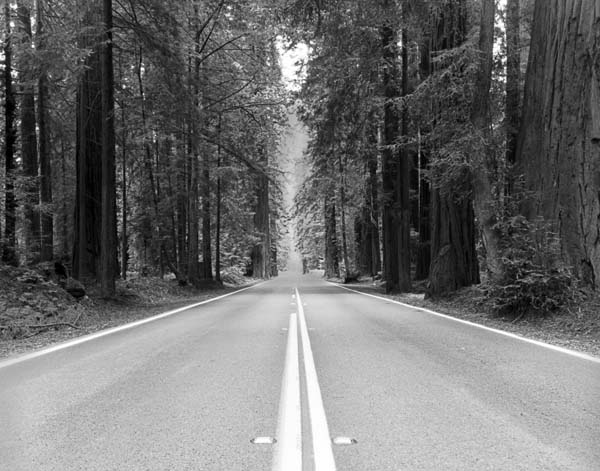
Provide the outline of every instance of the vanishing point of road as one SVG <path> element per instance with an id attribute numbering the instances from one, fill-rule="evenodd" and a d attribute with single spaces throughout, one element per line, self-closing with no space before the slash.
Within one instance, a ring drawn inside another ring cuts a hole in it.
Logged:
<path id="1" fill-rule="evenodd" d="M 534 343 L 383 299 L 352 292 L 323 281 L 317 274 L 301 275 L 286 271 L 278 278 L 200 305 L 47 349 L 0 362 L 0 471 L 136 470 L 279 471 L 520 470 L 600 470 L 600 360 Z"/>

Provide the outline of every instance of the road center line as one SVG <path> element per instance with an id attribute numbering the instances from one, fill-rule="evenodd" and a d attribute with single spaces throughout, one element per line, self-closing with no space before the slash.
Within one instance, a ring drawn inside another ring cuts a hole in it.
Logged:
<path id="1" fill-rule="evenodd" d="M 286 353 L 279 408 L 277 431 L 272 470 L 277 471 L 302 471 L 302 448 L 301 405 L 300 386 L 297 317 L 296 312 L 290 315 Z"/>
<path id="2" fill-rule="evenodd" d="M 298 317 L 302 342 L 307 394 L 312 437 L 315 471 L 335 471 L 336 468 L 331 444 L 331 440 L 319 385 L 312 351 L 302 303 L 300 297 L 300 295 L 296 287 L 296 298 L 298 302 Z"/>

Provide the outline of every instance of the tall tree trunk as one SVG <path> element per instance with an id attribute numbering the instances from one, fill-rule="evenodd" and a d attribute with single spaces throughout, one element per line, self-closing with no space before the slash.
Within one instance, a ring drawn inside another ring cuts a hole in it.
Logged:
<path id="1" fill-rule="evenodd" d="M 325 230 L 325 278 L 339 277 L 339 260 L 337 236 L 335 200 L 334 193 L 330 186 L 325 197 L 324 208 Z"/>
<path id="2" fill-rule="evenodd" d="M 267 175 L 259 175 L 257 185 L 257 199 L 256 210 L 254 218 L 255 228 L 260 238 L 259 242 L 253 247 L 253 276 L 267 279 L 270 278 L 271 241 L 270 232 L 269 184 Z"/>
<path id="3" fill-rule="evenodd" d="M 388 22 L 383 27 L 381 31 L 381 44 L 384 59 L 383 84 L 385 97 L 383 130 L 382 137 L 382 215 L 384 271 L 387 292 L 400 290 L 399 241 L 399 235 L 403 229 L 400 225 L 400 218 L 398 212 L 398 192 L 396 187 L 398 179 L 398 155 L 392 146 L 396 144 L 399 128 L 399 117 L 392 100 L 398 97 L 398 92 L 396 84 L 398 80 L 398 53 L 397 46 L 398 40 L 394 30 L 394 26 Z M 383 9 L 387 10 L 389 1 L 385 0 Z"/>
<path id="4" fill-rule="evenodd" d="M 371 125 L 366 136 L 369 151 L 365 157 L 365 176 L 364 201 L 360 212 L 355 219 L 355 231 L 356 261 L 360 274 L 364 275 L 375 276 L 381 269 L 379 234 L 379 211 L 377 165 L 377 125 Z M 376 122 L 375 118 L 371 117 L 372 123 Z"/>
<path id="5" fill-rule="evenodd" d="M 411 268 L 410 235 L 411 206 L 410 197 L 410 159 L 405 144 L 400 147 L 396 189 L 398 195 L 397 199 L 399 207 L 399 230 L 397 235 L 398 239 L 398 262 L 399 276 L 398 289 L 402 292 L 410 291 L 411 287 Z M 401 52 L 402 60 L 402 88 L 401 93 L 404 98 L 408 93 L 408 41 L 406 29 L 403 29 L 401 34 L 402 46 Z M 408 112 L 407 105 L 403 103 L 401 114 L 401 123 L 400 133 L 402 138 L 408 137 Z"/>
<path id="6" fill-rule="evenodd" d="M 47 65 L 42 61 L 38 82 L 37 122 L 39 137 L 40 185 L 40 197 L 42 205 L 41 218 L 41 261 L 49 261 L 53 259 L 54 251 L 54 223 L 53 218 L 54 214 L 52 188 L 52 170 L 48 130 L 48 112 L 47 108 L 48 92 L 48 82 Z M 36 13 L 37 17 L 36 46 L 38 51 L 42 52 L 46 47 L 44 10 L 40 0 L 38 0 Z"/>
<path id="7" fill-rule="evenodd" d="M 188 259 L 187 266 L 188 270 L 187 275 L 188 282 L 197 285 L 201 276 L 199 258 L 199 240 L 200 228 L 199 224 L 200 216 L 199 206 L 200 194 L 199 184 L 200 176 L 200 170 L 198 150 L 199 145 L 198 140 L 197 122 L 194 113 L 198 106 L 195 106 L 190 116 L 193 122 L 189 124 L 189 160 L 190 178 L 188 199 L 188 207 L 187 211 L 188 217 Z"/>
<path id="8" fill-rule="evenodd" d="M 221 155 L 222 151 L 221 147 L 222 117 L 219 113 L 217 132 L 218 131 L 217 165 L 217 176 L 216 199 L 216 218 L 215 225 L 216 223 L 215 246 L 215 279 L 217 282 L 221 282 L 221 253 L 221 203 L 222 205 L 221 196 L 221 176 L 220 172 L 221 162 Z"/>
<path id="9" fill-rule="evenodd" d="M 554 225 L 554 230 L 560 237 L 563 261 L 587 284 L 600 288 L 600 163 L 600 8 L 597 1 L 583 0 L 536 0 L 530 53 L 526 79 L 522 121 L 516 155 L 518 169 L 524 176 L 526 190 L 534 195 L 525 199 L 522 205 L 523 214 L 531 219 L 541 216 Z"/>
<path id="10" fill-rule="evenodd" d="M 345 211 L 346 213 L 345 174 L 345 167 L 341 151 L 338 151 L 338 158 L 340 182 L 339 193 L 340 191 L 340 217 L 342 241 L 342 253 L 344 264 L 344 278 L 348 279 L 350 275 L 350 259 L 348 254 L 347 233 Z"/>
<path id="11" fill-rule="evenodd" d="M 368 200 L 367 204 L 368 212 L 368 218 L 366 222 L 368 228 L 367 232 L 368 234 L 370 255 L 369 274 L 373 276 L 377 275 L 381 270 L 380 242 L 379 235 L 379 201 L 378 188 L 379 184 L 377 174 L 377 155 L 374 151 L 368 158 L 367 166 L 368 170 L 367 185 L 368 188 L 367 193 Z M 370 138 L 374 150 L 377 145 L 377 140 L 376 127 L 374 127 Z"/>
<path id="12" fill-rule="evenodd" d="M 475 246 L 475 227 L 472 196 L 469 188 L 455 188 L 452 184 L 445 188 L 432 187 L 431 202 L 431 261 L 428 296 L 435 297 L 479 282 L 479 269 Z M 432 18 L 431 46 L 427 49 L 433 53 L 446 49 L 450 49 L 458 46 L 464 42 L 466 35 L 466 5 L 464 0 L 454 1 L 447 0 L 439 11 Z"/>
<path id="13" fill-rule="evenodd" d="M 365 275 L 370 273 L 371 260 L 370 262 L 371 250 L 368 229 L 368 224 L 369 214 L 367 206 L 363 206 L 360 213 L 356 217 L 354 223 L 354 228 L 356 252 L 356 259 L 355 263 L 359 274 Z"/>
<path id="14" fill-rule="evenodd" d="M 189 190 L 189 179 L 190 175 L 188 154 L 186 148 L 186 133 L 182 133 L 178 140 L 177 173 L 177 268 L 182 276 L 187 276 L 188 249 L 187 242 L 187 227 L 188 223 L 187 204 L 187 197 Z M 181 121 L 180 125 L 182 129 L 185 129 L 185 122 Z"/>
<path id="15" fill-rule="evenodd" d="M 103 41 L 101 59 L 101 72 L 102 84 L 101 89 L 102 107 L 102 182 L 101 242 L 100 276 L 101 293 L 102 297 L 112 297 L 115 293 L 115 280 L 117 276 L 116 184 L 115 163 L 114 88 L 113 51 L 113 36 L 112 31 L 113 23 L 112 0 L 103 0 Z"/>
<path id="16" fill-rule="evenodd" d="M 99 0 L 93 2 L 80 1 L 79 4 L 83 10 L 83 26 L 79 44 L 83 48 L 90 48 L 91 52 L 85 61 L 85 68 L 78 83 L 76 118 L 77 123 L 76 142 L 76 162 L 77 172 L 75 215 L 75 238 L 73 252 L 73 276 L 78 279 L 97 278 L 100 269 L 102 201 L 102 164 L 103 160 L 102 149 L 102 131 L 104 127 L 102 111 L 102 102 L 101 43 L 103 36 L 98 30 L 103 23 L 102 4 Z"/>
<path id="17" fill-rule="evenodd" d="M 520 60 L 520 0 L 507 0 L 506 15 L 506 56 L 507 60 L 506 93 L 506 108 L 505 112 L 506 118 L 506 160 L 509 165 L 514 165 L 516 156 L 516 146 L 519 129 L 520 119 L 520 107 L 521 73 L 520 69 L 521 65 Z M 511 180 L 512 172 L 510 172 L 508 185 L 509 193 L 512 193 L 511 188 L 513 186 Z"/>
<path id="18" fill-rule="evenodd" d="M 190 89 L 193 94 L 193 106 L 189 113 L 190 125 L 190 146 L 192 162 L 190 168 L 191 173 L 190 180 L 190 188 L 188 212 L 188 231 L 189 235 L 188 256 L 188 280 L 193 284 L 197 285 L 205 269 L 200 269 L 199 259 L 200 249 L 199 240 L 200 228 L 199 224 L 200 214 L 200 165 L 199 161 L 200 157 L 199 129 L 200 123 L 200 78 L 200 54 L 201 50 L 200 37 L 199 10 L 197 2 L 193 1 L 194 18 L 190 19 L 196 35 L 193 49 L 190 53 L 189 65 L 189 75 Z"/>
<path id="19" fill-rule="evenodd" d="M 199 224 L 200 215 L 199 210 L 199 157 L 196 153 L 197 144 L 191 144 L 190 165 L 190 183 L 188 207 L 188 256 L 187 269 L 188 267 L 187 277 L 188 281 L 194 285 L 198 284 L 200 277 L 199 252 L 199 233 L 200 229 Z M 192 135 L 192 140 L 197 139 Z M 191 131 L 193 135 L 196 131 Z M 195 123 L 190 126 L 195 126 Z"/>
<path id="20" fill-rule="evenodd" d="M 16 211 L 17 205 L 15 195 L 14 175 L 15 171 L 15 158 L 14 154 L 16 138 L 15 122 L 16 104 L 12 78 L 12 46 L 11 13 L 9 1 L 5 0 L 4 8 L 5 28 L 4 58 L 5 126 L 4 146 L 5 162 L 5 208 L 4 243 L 2 249 L 2 262 L 17 266 L 18 260 L 16 249 Z"/>
<path id="21" fill-rule="evenodd" d="M 492 280 L 497 281 L 503 277 L 504 272 L 499 245 L 499 235 L 494 226 L 497 222 L 496 207 L 491 179 L 495 172 L 496 164 L 491 142 L 491 120 L 489 114 L 490 91 L 492 75 L 494 31 L 495 0 L 482 0 L 482 7 L 479 40 L 480 57 L 471 114 L 471 121 L 475 131 L 475 144 L 471 158 L 474 169 L 473 175 L 474 209 L 479 224 L 482 240 L 486 253 L 486 266 Z"/>
<path id="22" fill-rule="evenodd" d="M 202 162 L 202 247 L 202 278 L 206 280 L 213 280 L 212 269 L 211 232 L 210 194 L 210 163 L 209 154 L 205 152 Z"/>
<path id="23" fill-rule="evenodd" d="M 17 11 L 21 32 L 23 49 L 21 53 L 19 62 L 21 87 L 20 94 L 21 99 L 20 114 L 21 154 L 23 173 L 26 178 L 24 212 L 25 253 L 28 262 L 34 262 L 39 260 L 40 250 L 40 225 L 38 163 L 38 150 L 36 128 L 34 73 L 31 54 L 33 39 L 31 23 L 31 10 L 27 1 L 19 0 Z"/>
<path id="24" fill-rule="evenodd" d="M 179 273 L 183 276 L 187 274 L 187 264 L 188 260 L 187 247 L 187 225 L 188 221 L 187 214 L 187 196 L 189 188 L 189 168 L 185 141 L 185 137 L 179 139 L 177 165 L 177 188 L 176 192 L 177 196 L 177 251 L 178 257 L 177 264 Z M 180 126 L 184 127 L 183 122 Z"/>
<path id="25" fill-rule="evenodd" d="M 69 242 L 69 212 L 67 199 L 70 192 L 67 182 L 66 159 L 66 151 L 64 139 L 65 138 L 61 137 L 60 162 L 61 188 L 61 196 L 60 201 L 62 201 L 61 210 L 62 217 L 59 224 L 60 230 L 60 239 L 59 243 L 60 249 L 60 257 L 64 258 L 68 258 L 69 252 L 72 248 Z M 77 236 L 75 229 L 73 229 L 72 235 L 73 241 Z M 75 226 L 74 222 L 75 214 L 73 214 L 73 226 Z"/>
<path id="26" fill-rule="evenodd" d="M 417 216 L 418 220 L 416 227 L 419 234 L 419 242 L 417 252 L 417 259 L 415 273 L 415 280 L 425 280 L 430 276 L 431 256 L 431 186 L 428 173 L 430 157 L 430 145 L 424 145 L 422 138 L 423 128 L 419 127 L 417 130 L 417 149 L 415 166 L 417 170 L 417 201 L 418 207 Z M 425 81 L 432 73 L 431 52 L 433 31 L 427 31 L 420 45 L 419 64 L 419 81 Z M 425 129 L 426 133 L 431 129 Z"/>
<path id="27" fill-rule="evenodd" d="M 462 287 L 471 285 L 479 281 L 478 262 L 474 243 L 475 237 L 475 229 L 473 209 L 469 200 L 456 200 L 449 195 L 445 195 L 435 187 L 432 192 L 431 210 L 432 214 L 432 247 L 438 248 L 431 266 L 430 281 L 428 296 L 434 297 L 452 292 Z"/>
<path id="28" fill-rule="evenodd" d="M 277 219 L 271 214 L 270 221 L 270 236 L 271 240 L 270 253 L 270 276 L 274 277 L 278 276 L 278 242 L 279 238 L 278 223 Z"/>
<path id="29" fill-rule="evenodd" d="M 121 255 L 121 278 L 126 281 L 127 277 L 128 263 L 128 220 L 127 216 L 128 208 L 128 202 L 127 185 L 128 181 L 127 174 L 127 154 L 128 150 L 127 141 L 127 131 L 124 105 L 122 107 L 122 124 L 123 128 L 122 133 L 122 185 L 121 192 L 122 206 Z"/>
<path id="30" fill-rule="evenodd" d="M 420 131 L 418 131 L 418 146 L 415 165 L 417 173 L 417 218 L 416 229 L 419 235 L 419 242 L 417 250 L 417 258 L 415 272 L 415 280 L 424 280 L 428 278 L 431 261 L 431 239 L 430 208 L 431 190 L 429 182 L 426 175 L 428 163 L 427 153 L 421 144 Z"/>
<path id="31" fill-rule="evenodd" d="M 128 144 L 128 129 L 126 115 L 127 117 L 125 100 L 120 101 L 121 121 L 121 176 L 121 202 L 122 206 L 121 221 L 121 248 L 120 273 L 123 280 L 127 280 L 128 262 L 129 257 L 128 252 L 129 245 L 128 242 L 128 197 L 127 186 L 128 182 L 127 167 L 128 160 L 127 155 L 129 151 Z M 119 82 L 123 84 L 123 71 L 122 56 L 120 53 L 119 58 Z"/>

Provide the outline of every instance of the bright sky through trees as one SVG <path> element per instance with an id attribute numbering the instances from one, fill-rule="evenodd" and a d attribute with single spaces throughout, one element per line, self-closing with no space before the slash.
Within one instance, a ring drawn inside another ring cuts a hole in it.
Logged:
<path id="1" fill-rule="evenodd" d="M 300 87 L 300 83 L 304 76 L 305 72 L 302 67 L 308 55 L 308 46 L 303 43 L 299 44 L 289 50 L 280 38 L 278 41 L 278 47 L 280 54 L 280 59 L 281 63 L 283 80 L 286 86 L 290 90 L 298 90 Z"/>

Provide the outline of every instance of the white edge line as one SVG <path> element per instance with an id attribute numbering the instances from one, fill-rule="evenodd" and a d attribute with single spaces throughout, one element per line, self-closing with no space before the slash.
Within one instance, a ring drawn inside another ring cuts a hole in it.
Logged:
<path id="1" fill-rule="evenodd" d="M 331 440 L 317 375 L 303 308 L 299 292 L 295 287 L 298 304 L 298 320 L 300 325 L 306 382 L 306 387 L 309 409 L 312 436 L 315 471 L 335 471 L 336 467 L 333 453 Z"/>
<path id="2" fill-rule="evenodd" d="M 92 340 L 126 330 L 170 316 L 206 304 L 213 302 L 249 289 L 265 283 L 265 281 L 257 283 L 223 295 L 159 314 L 154 316 L 129 323 L 116 327 L 110 328 L 86 335 L 46 348 L 41 349 L 33 352 L 24 354 L 8 360 L 0 361 L 0 369 L 64 349 Z"/>
<path id="3" fill-rule="evenodd" d="M 458 318 L 418 306 L 412 305 L 391 299 L 363 292 L 349 288 L 333 282 L 327 282 L 333 285 L 346 290 L 366 296 L 400 305 L 409 308 L 422 311 L 432 315 L 444 318 L 453 321 L 488 331 L 525 342 L 538 346 L 556 351 L 585 360 L 597 363 L 600 363 L 600 358 L 573 350 L 532 339 L 516 334 Z"/>
<path id="4" fill-rule="evenodd" d="M 300 381 L 299 366 L 298 334 L 297 329 L 297 313 L 290 314 L 286 352 L 280 398 L 275 448 L 272 467 L 272 471 L 302 471 L 302 431 Z"/>

